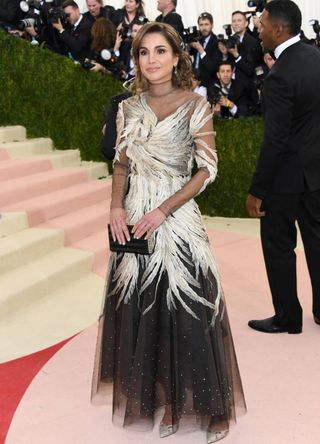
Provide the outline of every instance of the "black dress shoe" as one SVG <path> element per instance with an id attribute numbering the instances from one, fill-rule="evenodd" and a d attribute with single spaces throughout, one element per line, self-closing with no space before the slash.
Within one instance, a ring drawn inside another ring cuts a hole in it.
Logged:
<path id="1" fill-rule="evenodd" d="M 314 322 L 319 325 L 320 325 L 320 317 L 314 315 Z"/>
<path id="2" fill-rule="evenodd" d="M 290 326 L 286 325 L 286 326 L 277 325 L 275 321 L 275 317 L 265 318 L 267 319 L 257 320 L 250 320 L 248 323 L 249 327 L 250 327 L 255 330 L 266 333 L 281 333 L 298 334 L 302 332 L 302 326 Z"/>

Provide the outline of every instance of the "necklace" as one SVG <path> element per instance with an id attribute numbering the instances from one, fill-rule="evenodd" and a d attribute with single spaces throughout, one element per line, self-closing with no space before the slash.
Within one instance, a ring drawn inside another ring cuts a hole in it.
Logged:
<path id="1" fill-rule="evenodd" d="M 176 88 L 171 88 L 168 92 L 161 94 L 151 94 L 150 91 L 148 93 L 149 97 L 158 98 L 160 98 L 168 95 Z"/>

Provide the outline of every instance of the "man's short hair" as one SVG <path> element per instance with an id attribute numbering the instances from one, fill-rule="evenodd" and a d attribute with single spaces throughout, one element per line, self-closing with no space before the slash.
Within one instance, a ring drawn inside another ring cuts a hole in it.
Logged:
<path id="1" fill-rule="evenodd" d="M 102 6 L 103 6 L 103 0 L 95 0 Z M 89 0 L 86 0 L 86 4 L 88 1 Z"/>
<path id="2" fill-rule="evenodd" d="M 174 3 L 175 9 L 177 6 L 177 0 L 172 0 L 173 5 Z"/>
<path id="3" fill-rule="evenodd" d="M 213 23 L 213 17 L 210 13 L 206 12 L 204 12 L 200 14 L 198 18 L 198 25 L 200 20 L 208 20 L 212 25 Z"/>
<path id="4" fill-rule="evenodd" d="M 234 15 L 240 14 L 241 15 L 247 20 L 247 16 L 246 15 L 243 11 L 237 10 L 238 11 L 234 11 L 232 14 L 232 18 Z"/>
<path id="5" fill-rule="evenodd" d="M 79 7 L 77 3 L 75 1 L 71 0 L 65 0 L 62 5 L 62 7 L 63 9 L 70 6 L 71 7 L 73 7 L 75 9 L 79 9 Z"/>
<path id="6" fill-rule="evenodd" d="M 219 63 L 217 71 L 218 73 L 221 67 L 226 65 L 229 66 L 230 66 L 231 70 L 233 70 L 233 66 L 231 62 L 227 61 L 223 61 Z"/>
<path id="7" fill-rule="evenodd" d="M 288 32 L 292 35 L 296 35 L 300 33 L 302 20 L 302 16 L 301 12 L 299 8 L 293 1 L 289 0 L 274 0 L 266 4 L 265 9 L 269 14 L 270 20 L 275 20 L 284 24 L 288 27 Z"/>

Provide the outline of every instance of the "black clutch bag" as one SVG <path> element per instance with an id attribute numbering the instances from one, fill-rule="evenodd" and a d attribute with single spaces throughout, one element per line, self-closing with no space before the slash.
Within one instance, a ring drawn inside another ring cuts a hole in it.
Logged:
<path id="1" fill-rule="evenodd" d="M 130 237 L 130 241 L 127 241 L 125 245 L 120 244 L 117 240 L 114 242 L 112 235 L 110 226 L 108 223 L 108 229 L 109 241 L 110 251 L 114 252 L 125 253 L 131 253 L 149 255 L 153 252 L 154 248 L 154 242 L 152 238 L 148 239 L 141 238 L 136 240 L 132 232 L 133 225 L 127 225 L 129 231 Z"/>

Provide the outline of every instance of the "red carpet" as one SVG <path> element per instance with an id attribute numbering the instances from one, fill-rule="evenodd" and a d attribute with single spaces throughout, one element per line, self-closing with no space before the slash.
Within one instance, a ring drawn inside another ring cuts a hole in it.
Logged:
<path id="1" fill-rule="evenodd" d="M 6 363 L 0 364 L 0 444 L 4 443 L 12 418 L 25 392 L 33 379 L 54 354 L 62 348 L 72 337 L 49 348 L 22 358 L 10 361 Z"/>

